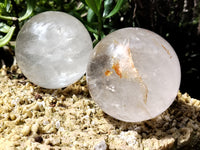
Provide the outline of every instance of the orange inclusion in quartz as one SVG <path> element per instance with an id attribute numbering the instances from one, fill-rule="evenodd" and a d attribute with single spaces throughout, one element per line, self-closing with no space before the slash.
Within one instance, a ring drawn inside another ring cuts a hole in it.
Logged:
<path id="1" fill-rule="evenodd" d="M 112 69 L 114 69 L 117 75 L 121 78 L 122 78 L 122 71 L 121 73 L 119 62 L 118 61 L 114 63 L 112 67 Z"/>
<path id="2" fill-rule="evenodd" d="M 133 69 L 135 68 L 132 58 L 132 56 L 130 48 L 128 48 L 129 63 L 131 64 L 131 65 Z"/>
<path id="3" fill-rule="evenodd" d="M 169 51 L 165 46 L 161 44 L 161 45 L 170 57 L 171 59 L 172 57 Z"/>
<path id="4" fill-rule="evenodd" d="M 109 76 L 113 73 L 111 71 L 107 70 L 106 69 L 105 74 L 107 76 Z"/>

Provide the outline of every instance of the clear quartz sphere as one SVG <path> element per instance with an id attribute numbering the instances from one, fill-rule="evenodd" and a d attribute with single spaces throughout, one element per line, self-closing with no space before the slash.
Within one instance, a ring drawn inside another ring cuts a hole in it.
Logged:
<path id="1" fill-rule="evenodd" d="M 93 48 L 91 38 L 88 32 L 84 26 L 79 20 L 72 16 L 68 14 L 62 12 L 52 11 L 48 11 L 37 15 L 33 17 L 27 22 L 24 25 L 17 36 L 15 53 L 17 62 L 24 75 L 31 81 L 37 85 L 42 87 L 51 89 L 62 88 L 67 86 L 75 82 L 84 75 L 89 58 L 89 55 Z"/>
<path id="2" fill-rule="evenodd" d="M 115 31 L 107 36 L 96 45 L 92 54 L 91 54 L 89 63 L 87 67 L 87 80 L 91 96 L 95 100 L 105 113 L 117 119 L 128 122 L 139 122 L 153 118 L 165 111 L 173 102 L 178 92 L 181 78 L 180 66 L 178 58 L 175 52 L 168 42 L 158 35 L 145 29 L 137 28 L 126 28 Z"/>

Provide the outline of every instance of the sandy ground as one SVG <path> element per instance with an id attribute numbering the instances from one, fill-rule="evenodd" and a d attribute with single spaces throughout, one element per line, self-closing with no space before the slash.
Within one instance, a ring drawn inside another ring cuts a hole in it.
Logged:
<path id="1" fill-rule="evenodd" d="M 117 120 L 105 114 L 91 98 L 88 91 L 85 78 L 84 77 L 76 83 L 64 89 L 50 90 L 44 89 L 37 86 L 28 81 L 23 75 L 16 65 L 10 68 L 6 68 L 5 66 L 0 69 L 0 150 L 31 149 L 36 150 L 41 149 L 48 150 L 88 150 L 92 149 L 99 150 L 113 149 L 120 150 L 145 150 L 184 149 L 196 150 L 200 148 L 200 101 L 192 98 L 186 93 L 182 94 L 179 92 L 176 99 L 169 109 L 154 119 L 139 123 L 128 123 Z"/>

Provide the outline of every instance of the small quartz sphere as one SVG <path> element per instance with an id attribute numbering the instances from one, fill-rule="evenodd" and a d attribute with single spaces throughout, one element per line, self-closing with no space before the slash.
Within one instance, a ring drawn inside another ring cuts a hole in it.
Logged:
<path id="1" fill-rule="evenodd" d="M 27 22 L 24 25 L 17 36 L 15 53 L 17 62 L 24 75 L 31 81 L 37 85 L 42 87 L 51 89 L 62 88 L 67 86 L 75 82 L 83 76 L 86 71 L 86 67 L 88 62 L 90 53 L 93 49 L 92 42 L 91 38 L 88 32 L 84 26 L 79 20 L 72 16 L 68 14 L 62 12 L 52 11 L 48 11 L 37 15 L 33 17 Z"/>
<path id="2" fill-rule="evenodd" d="M 87 67 L 87 80 L 91 96 L 104 112 L 117 119 L 128 122 L 138 122 L 154 118 L 166 110 L 173 102 L 178 92 L 181 78 L 180 66 L 178 58 L 175 52 L 168 42 L 158 35 L 145 29 L 137 28 L 125 28 L 116 31 L 108 35 L 95 46 L 94 50 L 91 54 L 89 63 Z"/>

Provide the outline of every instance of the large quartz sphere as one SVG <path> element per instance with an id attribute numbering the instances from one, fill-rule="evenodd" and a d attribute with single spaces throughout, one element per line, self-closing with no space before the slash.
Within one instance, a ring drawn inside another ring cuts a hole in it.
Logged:
<path id="1" fill-rule="evenodd" d="M 52 11 L 48 11 L 35 16 L 25 23 L 18 35 L 16 42 L 16 59 L 19 66 L 23 73 L 29 80 L 38 85 L 45 88 L 53 89 L 65 87 L 77 81 L 86 71 L 86 67 L 89 59 L 89 55 L 92 50 L 92 42 L 90 36 L 88 32 L 82 23 L 74 17 L 68 14 L 61 12 Z"/>
<path id="2" fill-rule="evenodd" d="M 94 49 L 94 52 L 91 54 L 90 61 L 87 68 L 87 79 L 91 96 L 98 104 L 104 112 L 117 119 L 128 122 L 139 122 L 153 118 L 165 111 L 172 103 L 177 95 L 180 83 L 180 66 L 179 61 L 175 52 L 168 42 L 158 35 L 150 31 L 139 28 L 124 28 L 111 33 L 98 43 Z"/>

